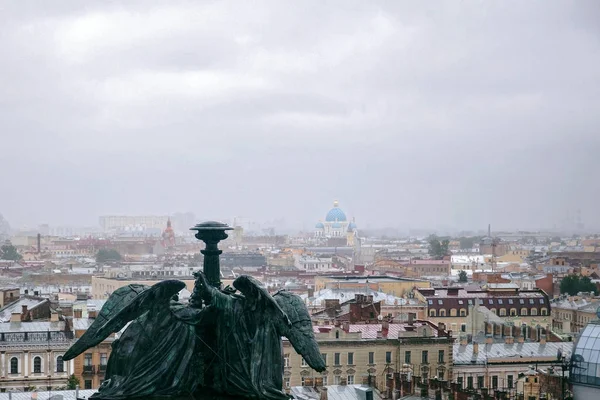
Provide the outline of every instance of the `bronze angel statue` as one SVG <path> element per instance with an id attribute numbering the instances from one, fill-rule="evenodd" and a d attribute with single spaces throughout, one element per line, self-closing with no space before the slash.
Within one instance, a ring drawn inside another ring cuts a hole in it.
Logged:
<path id="1" fill-rule="evenodd" d="M 186 284 L 176 280 L 163 281 L 153 286 L 131 285 L 118 289 L 110 296 L 95 321 L 81 338 L 68 350 L 62 359 L 69 360 L 98 344 L 112 334 L 122 331 L 120 337 L 113 342 L 104 382 L 92 399 L 120 399 L 180 396 L 192 395 L 198 399 L 240 398 L 245 399 L 286 399 L 290 397 L 283 391 L 283 359 L 281 336 L 286 337 L 295 349 L 314 370 L 321 372 L 326 368 L 313 333 L 309 312 L 299 296 L 286 291 L 270 295 L 260 282 L 249 276 L 239 276 L 233 283 L 234 288 L 218 289 L 208 284 L 203 273 L 196 273 L 196 285 L 189 304 L 181 304 L 176 295 Z"/>

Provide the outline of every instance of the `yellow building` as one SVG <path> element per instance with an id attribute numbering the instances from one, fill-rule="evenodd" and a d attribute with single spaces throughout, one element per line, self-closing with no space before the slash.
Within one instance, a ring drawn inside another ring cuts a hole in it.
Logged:
<path id="1" fill-rule="evenodd" d="M 92 299 L 106 299 L 116 290 L 130 284 L 139 284 L 151 286 L 165 279 L 178 279 L 185 283 L 187 289 L 190 293 L 194 290 L 195 280 L 191 277 L 181 278 L 174 276 L 173 277 L 165 276 L 161 279 L 157 277 L 150 277 L 147 279 L 113 278 L 105 277 L 98 277 L 94 276 L 92 279 Z M 232 285 L 233 280 L 229 279 L 222 280 L 223 286 Z"/>
<path id="2" fill-rule="evenodd" d="M 427 288 L 431 287 L 431 283 L 426 280 L 413 279 L 384 276 L 355 277 L 349 276 L 315 276 L 315 292 L 328 288 L 337 289 L 363 289 L 368 287 L 372 290 L 401 297 L 412 291 L 414 287 L 423 288 Z"/>
<path id="3" fill-rule="evenodd" d="M 426 321 L 415 321 L 410 323 L 396 324 L 391 323 L 346 325 L 324 327 L 320 326 L 316 327 L 316 338 L 327 366 L 326 372 L 319 373 L 311 369 L 295 351 L 287 341 L 283 341 L 284 353 L 284 387 L 288 389 L 293 386 L 318 385 L 360 384 L 370 382 L 380 390 L 385 390 L 386 380 L 391 374 L 409 369 L 413 376 L 423 379 L 436 377 L 451 381 L 453 360 L 452 355 L 453 339 Z"/>

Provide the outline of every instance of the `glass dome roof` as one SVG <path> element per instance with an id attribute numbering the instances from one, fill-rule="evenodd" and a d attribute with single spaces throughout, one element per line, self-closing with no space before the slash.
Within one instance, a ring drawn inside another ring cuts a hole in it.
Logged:
<path id="1" fill-rule="evenodd" d="M 571 358 L 572 364 L 570 373 L 571 383 L 580 383 L 589 385 L 600 386 L 600 321 L 594 321 L 589 323 L 584 329 L 576 344 L 575 349 Z"/>

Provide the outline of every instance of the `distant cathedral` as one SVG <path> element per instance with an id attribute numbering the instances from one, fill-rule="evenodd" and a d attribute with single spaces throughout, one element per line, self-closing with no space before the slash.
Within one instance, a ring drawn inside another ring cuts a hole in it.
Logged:
<path id="1" fill-rule="evenodd" d="M 344 245 L 349 246 L 354 246 L 355 238 L 357 235 L 357 228 L 354 220 L 348 221 L 345 213 L 339 206 L 337 199 L 333 204 L 333 208 L 328 211 L 324 222 L 318 222 L 315 227 L 315 238 L 324 242 L 328 242 L 329 245 L 340 246 Z"/>

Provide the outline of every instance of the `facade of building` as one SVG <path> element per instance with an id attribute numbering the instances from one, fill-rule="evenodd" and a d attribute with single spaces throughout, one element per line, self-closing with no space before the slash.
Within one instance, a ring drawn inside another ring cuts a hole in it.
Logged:
<path id="1" fill-rule="evenodd" d="M 141 230 L 146 230 L 150 229 L 155 230 L 162 231 L 169 220 L 169 216 L 119 216 L 114 215 L 110 216 L 101 216 L 99 219 L 100 226 L 105 232 L 112 231 Z"/>
<path id="2" fill-rule="evenodd" d="M 36 389 L 48 390 L 61 388 L 66 386 L 69 375 L 74 372 L 74 362 L 62 362 L 62 357 L 73 342 L 73 334 L 65 321 L 58 321 L 58 315 L 54 313 L 50 322 L 21 322 L 21 314 L 16 312 L 11 322 L 0 323 L 0 391 L 28 391 Z"/>
<path id="3" fill-rule="evenodd" d="M 400 297 L 407 295 L 412 292 L 414 288 L 430 288 L 431 282 L 427 280 L 414 279 L 386 276 L 372 276 L 364 277 L 328 275 L 326 276 L 315 276 L 315 291 L 319 291 L 327 288 L 348 289 L 364 289 L 368 288 L 371 290 L 385 293 Z"/>
<path id="4" fill-rule="evenodd" d="M 425 321 L 411 321 L 403 324 L 388 323 L 374 324 L 342 324 L 338 326 L 314 326 L 315 334 L 328 369 L 322 373 L 314 372 L 295 351 L 288 342 L 284 340 L 284 385 L 287 390 L 293 386 L 312 386 L 318 378 L 321 385 L 348 385 L 368 383 L 384 391 L 388 384 L 388 380 L 396 371 L 409 370 L 412 377 L 426 380 L 437 375 L 440 379 L 452 379 L 452 347 L 453 339 L 443 330 Z"/>
<path id="5" fill-rule="evenodd" d="M 458 287 L 436 288 L 420 288 L 415 293 L 416 298 L 426 303 L 426 310 L 429 320 L 435 323 L 444 323 L 454 331 L 467 323 L 467 319 L 475 306 L 484 307 L 504 321 L 519 326 L 523 324 L 530 325 L 540 325 L 545 326 L 551 324 L 550 303 L 547 295 L 539 289 L 527 291 L 519 290 L 517 286 L 512 284 L 488 284 L 486 288 L 464 288 Z"/>
<path id="6" fill-rule="evenodd" d="M 552 309 L 552 325 L 554 330 L 560 333 L 568 335 L 575 335 L 581 332 L 589 322 L 596 320 L 596 311 L 600 305 L 600 300 L 587 296 L 571 296 L 561 295 L 560 297 L 551 301 Z"/>

